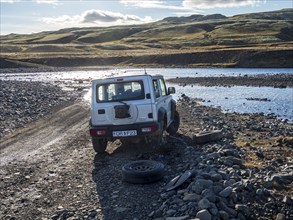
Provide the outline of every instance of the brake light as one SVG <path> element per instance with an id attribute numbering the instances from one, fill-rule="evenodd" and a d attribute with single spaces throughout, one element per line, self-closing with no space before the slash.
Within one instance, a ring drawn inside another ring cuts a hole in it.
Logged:
<path id="1" fill-rule="evenodd" d="M 158 128 L 158 126 L 147 126 L 149 127 L 145 127 L 140 130 L 144 133 L 148 133 L 156 131 Z"/>
<path id="2" fill-rule="evenodd" d="M 99 136 L 103 136 L 106 135 L 106 130 L 100 130 L 92 129 L 91 131 L 90 129 L 90 134 Z"/>

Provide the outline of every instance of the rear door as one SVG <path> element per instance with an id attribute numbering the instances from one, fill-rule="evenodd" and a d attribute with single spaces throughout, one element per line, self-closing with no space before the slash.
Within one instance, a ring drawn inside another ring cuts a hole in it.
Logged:
<path id="1" fill-rule="evenodd" d="M 148 116 L 152 113 L 151 100 L 146 95 L 149 91 L 149 86 L 147 85 L 147 81 L 145 77 L 124 77 L 122 78 L 115 78 L 109 81 L 98 81 L 93 84 L 92 103 L 92 125 L 124 125 L 151 121 L 154 120 Z"/>

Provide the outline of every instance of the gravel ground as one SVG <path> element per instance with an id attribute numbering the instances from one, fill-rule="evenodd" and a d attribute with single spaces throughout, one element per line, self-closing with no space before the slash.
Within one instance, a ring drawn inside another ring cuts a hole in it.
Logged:
<path id="1" fill-rule="evenodd" d="M 169 220 L 200 219 L 293 219 L 293 160 L 293 125 L 284 120 L 280 120 L 273 116 L 254 114 L 223 113 L 218 109 L 199 105 L 196 101 L 185 96 L 177 103 L 181 119 L 181 125 L 177 136 L 166 136 L 167 143 L 159 148 L 139 145 L 124 145 L 119 142 L 109 143 L 106 154 L 95 154 L 92 149 L 87 129 L 89 114 L 88 106 L 79 100 L 78 103 L 64 108 L 57 107 L 75 98 L 70 96 L 54 105 L 56 100 L 67 95 L 54 86 L 39 83 L 19 82 L 0 82 L 5 84 L 1 88 L 20 88 L 10 90 L 10 98 L 0 104 L 8 107 L 15 96 L 19 106 L 23 106 L 30 98 L 41 103 L 41 107 L 35 105 L 28 112 L 41 112 L 37 121 L 26 125 L 26 130 L 16 129 L 13 133 L 3 136 L 0 143 L 1 154 L 0 173 L 1 184 L 0 189 L 0 219 L 7 219 L 151 219 L 165 219 Z M 121 168 L 125 163 L 138 159 L 151 159 L 163 162 L 166 169 L 165 177 L 160 182 L 144 185 L 137 185 L 121 182 Z M 178 188 L 167 192 L 164 187 L 171 179 L 190 170 L 194 175 Z M 215 141 L 202 144 L 196 142 L 198 133 L 221 129 L 222 138 Z M 27 117 L 25 112 L 1 118 L 4 130 L 13 122 Z M 44 118 L 42 109 L 46 109 L 50 104 L 54 106 Z M 5 115 L 10 109 L 14 109 L 13 105 L 0 113 Z M 43 94 L 42 99 L 36 98 L 38 94 Z M 7 128 L 10 132 L 16 128 Z M 1 91 L 7 95 L 6 89 Z M 21 92 L 23 99 L 18 97 Z"/>

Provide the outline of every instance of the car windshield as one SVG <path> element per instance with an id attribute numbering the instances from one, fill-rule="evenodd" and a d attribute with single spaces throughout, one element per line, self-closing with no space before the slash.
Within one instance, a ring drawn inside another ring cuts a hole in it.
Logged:
<path id="1" fill-rule="evenodd" d="M 141 81 L 122 81 L 120 82 L 111 83 L 105 84 L 101 84 L 97 85 L 96 90 L 97 93 L 96 98 L 97 102 L 110 102 L 114 101 L 133 100 L 144 99 L 145 97 L 144 93 L 143 82 Z"/>

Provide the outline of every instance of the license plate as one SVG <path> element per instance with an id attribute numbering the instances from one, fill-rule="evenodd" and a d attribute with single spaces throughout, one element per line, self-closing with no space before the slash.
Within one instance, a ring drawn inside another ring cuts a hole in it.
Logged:
<path id="1" fill-rule="evenodd" d="M 113 137 L 122 137 L 135 136 L 137 135 L 137 131 L 135 130 L 129 130 L 125 131 L 113 131 Z"/>

